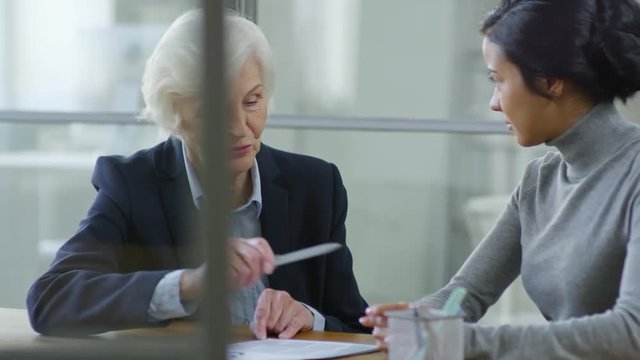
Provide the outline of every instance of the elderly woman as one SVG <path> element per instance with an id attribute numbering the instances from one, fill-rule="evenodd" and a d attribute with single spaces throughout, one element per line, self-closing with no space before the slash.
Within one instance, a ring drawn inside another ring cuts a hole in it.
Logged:
<path id="1" fill-rule="evenodd" d="M 92 178 L 97 195 L 78 231 L 61 248 L 51 266 L 33 285 L 28 294 L 27 303 L 32 327 L 42 334 L 77 333 L 95 333 L 120 329 L 166 324 L 168 320 L 189 316 L 196 311 L 203 282 L 203 260 L 188 256 L 188 249 L 199 243 L 186 231 L 205 197 L 200 184 L 202 168 L 200 96 L 202 11 L 193 10 L 177 18 L 157 45 L 146 66 L 142 89 L 146 105 L 143 115 L 171 133 L 172 137 L 152 148 L 140 151 L 129 157 L 111 156 L 99 158 Z M 362 331 L 357 319 L 367 305 L 360 295 L 352 270 L 352 257 L 345 243 L 346 193 L 336 166 L 318 159 L 284 152 L 262 144 L 261 139 L 274 86 L 274 70 L 270 48 L 260 29 L 249 20 L 227 13 L 226 18 L 228 81 L 231 192 L 234 209 L 230 215 L 230 281 L 233 288 L 231 307 L 232 323 L 251 324 L 256 337 L 265 338 L 268 332 L 287 338 L 305 330 Z M 282 253 L 324 242 L 337 242 L 345 246 L 332 254 L 283 266 L 274 271 L 274 253 Z"/>

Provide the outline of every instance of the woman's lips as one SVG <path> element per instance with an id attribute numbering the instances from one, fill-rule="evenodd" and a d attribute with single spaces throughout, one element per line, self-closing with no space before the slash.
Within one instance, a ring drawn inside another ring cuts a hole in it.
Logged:
<path id="1" fill-rule="evenodd" d="M 246 155 L 250 151 L 251 147 L 251 145 L 243 145 L 239 146 L 235 146 L 231 148 L 231 153 L 233 157 L 241 157 Z"/>
<path id="2" fill-rule="evenodd" d="M 507 129 L 509 132 L 513 132 L 513 125 L 511 123 L 507 122 L 506 121 Z"/>

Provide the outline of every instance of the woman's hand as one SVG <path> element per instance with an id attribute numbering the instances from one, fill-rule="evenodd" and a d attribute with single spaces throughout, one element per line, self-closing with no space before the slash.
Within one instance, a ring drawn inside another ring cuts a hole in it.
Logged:
<path id="1" fill-rule="evenodd" d="M 229 267 L 228 271 L 229 279 L 229 286 L 234 289 L 249 286 L 257 282 L 260 277 L 263 273 L 271 274 L 275 268 L 275 257 L 267 241 L 263 238 L 252 238 L 248 239 L 240 238 L 229 238 Z M 202 292 L 206 274 L 206 263 L 195 269 L 187 269 L 181 275 L 179 284 L 180 288 L 180 301 L 186 301 L 193 300 L 199 298 Z"/>
<path id="2" fill-rule="evenodd" d="M 266 339 L 267 332 L 276 333 L 280 339 L 289 339 L 301 331 L 308 331 L 313 328 L 314 316 L 312 312 L 305 306 L 291 297 L 286 291 L 279 291 L 267 288 L 260 295 L 251 326 L 252 331 L 258 339 Z"/>
<path id="3" fill-rule="evenodd" d="M 359 320 L 362 325 L 368 327 L 373 327 L 373 334 L 376 339 L 378 345 L 381 349 L 386 351 L 388 345 L 386 341 L 387 331 L 387 317 L 385 313 L 388 311 L 405 310 L 410 308 L 410 304 L 405 302 L 398 302 L 400 303 L 382 304 L 369 306 L 365 311 L 366 315 L 360 318 Z"/>
<path id="4" fill-rule="evenodd" d="M 229 241 L 229 279 L 230 287 L 234 289 L 250 286 L 257 282 L 263 273 L 271 274 L 275 268 L 275 257 L 267 241 L 263 238 L 252 238 L 248 239 L 240 238 L 231 238 Z"/>

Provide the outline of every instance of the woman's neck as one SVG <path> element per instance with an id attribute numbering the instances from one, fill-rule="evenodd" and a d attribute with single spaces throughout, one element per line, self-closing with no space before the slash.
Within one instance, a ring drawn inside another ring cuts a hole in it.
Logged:
<path id="1" fill-rule="evenodd" d="M 584 117 L 593 107 L 597 105 L 595 101 L 594 101 L 577 89 L 570 83 L 565 83 L 565 91 L 562 95 L 555 103 L 555 118 L 554 122 L 558 124 L 559 132 L 554 138 L 556 138 L 569 129 Z"/>
<path id="2" fill-rule="evenodd" d="M 233 209 L 237 208 L 247 202 L 251 195 L 253 190 L 253 184 L 251 180 L 251 175 L 250 170 L 236 174 L 231 174 L 230 179 L 231 205 Z M 196 157 L 192 151 L 187 150 L 187 158 L 194 170 L 198 179 L 202 179 L 203 173 L 202 173 L 199 159 Z"/>
<path id="3" fill-rule="evenodd" d="M 253 185 L 251 180 L 250 171 L 246 171 L 236 175 L 232 175 L 231 179 L 231 204 L 234 209 L 239 207 L 247 202 L 251 195 L 253 190 Z"/>

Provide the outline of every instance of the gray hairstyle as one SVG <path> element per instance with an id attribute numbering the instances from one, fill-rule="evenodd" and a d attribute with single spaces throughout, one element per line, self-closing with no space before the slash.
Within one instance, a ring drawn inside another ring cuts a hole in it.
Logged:
<path id="1" fill-rule="evenodd" d="M 203 67 L 202 63 L 204 42 L 202 36 L 204 26 L 202 9 L 194 9 L 183 14 L 173 22 L 158 43 L 146 63 L 141 88 L 145 104 L 139 118 L 155 122 L 162 128 L 173 134 L 178 135 L 180 130 L 173 106 L 173 101 L 176 96 L 185 96 L 199 99 L 202 88 Z M 273 96 L 275 72 L 271 49 L 265 36 L 256 24 L 228 10 L 225 14 L 225 60 L 227 83 L 237 75 L 249 56 L 255 56 L 261 68 L 263 84 L 268 104 Z"/>

